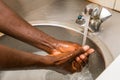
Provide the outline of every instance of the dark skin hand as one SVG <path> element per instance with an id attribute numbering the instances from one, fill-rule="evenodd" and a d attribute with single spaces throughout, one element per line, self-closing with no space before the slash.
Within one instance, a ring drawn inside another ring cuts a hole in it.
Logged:
<path id="1" fill-rule="evenodd" d="M 0 68 L 2 69 L 7 68 L 11 69 L 12 68 L 21 68 L 26 67 L 37 66 L 45 68 L 49 66 L 56 67 L 62 67 L 64 70 L 72 72 L 79 71 L 81 71 L 82 68 L 85 64 L 89 55 L 94 52 L 94 49 L 92 49 L 88 46 L 80 46 L 79 44 L 72 42 L 64 41 L 55 39 L 55 38 L 50 36 L 43 32 L 33 27 L 19 16 L 15 13 L 8 7 L 4 4 L 2 0 L 0 0 L 0 32 L 2 32 L 17 39 L 27 43 L 29 44 L 45 51 L 49 53 L 48 54 L 47 56 L 32 54 L 29 52 L 21 51 L 14 49 L 12 49 L 2 45 L 0 45 Z"/>
<path id="2" fill-rule="evenodd" d="M 64 42 L 64 41 L 60 44 L 59 44 L 58 48 L 52 53 L 53 54 L 48 56 L 53 56 L 54 58 L 52 59 L 58 60 L 54 62 L 55 66 L 59 67 L 57 66 L 59 66 L 63 68 L 65 70 L 72 72 L 77 72 L 81 71 L 82 67 L 84 67 L 87 62 L 87 60 L 90 54 L 92 54 L 94 51 L 94 49 L 93 49 L 86 45 L 87 46 L 83 46 L 83 47 L 75 43 L 69 42 Z"/>
<path id="3" fill-rule="evenodd" d="M 68 44 L 62 43 L 60 44 L 60 46 L 58 46 L 58 50 L 56 49 L 51 53 L 46 56 L 39 55 L 38 57 L 38 55 L 26 52 L 17 50 L 16 49 L 12 49 L 2 45 L 0 45 L 0 69 L 12 69 L 16 68 L 29 67 L 36 66 L 45 68 L 48 67 L 57 67 L 61 69 L 62 67 L 62 69 L 67 71 L 68 72 L 72 72 L 72 73 L 77 71 L 81 71 L 82 67 L 86 64 L 84 64 L 87 60 L 87 58 L 90 54 L 94 52 L 95 51 L 88 46 L 81 47 L 80 45 L 74 43 L 68 42 L 66 43 Z M 61 44 L 65 44 L 63 45 L 61 45 Z M 69 47 L 66 47 L 67 45 Z M 62 46 L 66 46 L 64 47 Z M 83 53 L 85 54 L 82 54 Z"/>

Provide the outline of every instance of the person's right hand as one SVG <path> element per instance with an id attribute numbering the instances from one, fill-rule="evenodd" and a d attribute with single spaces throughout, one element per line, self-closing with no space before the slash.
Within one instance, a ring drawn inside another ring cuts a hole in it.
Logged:
<path id="1" fill-rule="evenodd" d="M 47 55 L 47 60 L 46 60 L 48 65 L 52 65 L 53 67 L 57 67 L 61 68 L 61 67 L 65 70 L 71 72 L 81 71 L 82 67 L 85 66 L 86 62 L 87 64 L 88 56 L 94 52 L 94 49 L 92 49 L 88 46 L 81 46 L 78 44 L 72 42 L 62 41 L 59 43 L 58 44 L 55 50 L 49 55 Z"/>

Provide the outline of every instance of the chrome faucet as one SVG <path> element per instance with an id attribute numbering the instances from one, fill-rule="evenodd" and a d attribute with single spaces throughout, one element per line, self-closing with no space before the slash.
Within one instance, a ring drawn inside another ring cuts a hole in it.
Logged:
<path id="1" fill-rule="evenodd" d="M 81 15 L 79 15 L 77 21 L 76 19 L 76 23 L 81 24 L 79 25 L 85 26 L 83 25 L 87 22 L 85 21 L 89 21 L 85 19 L 87 18 L 84 17 L 86 14 L 90 16 L 89 25 L 89 30 L 93 32 L 98 32 L 100 29 L 101 24 L 110 17 L 113 15 L 105 8 L 98 5 L 92 3 L 92 4 L 87 5 Z"/>

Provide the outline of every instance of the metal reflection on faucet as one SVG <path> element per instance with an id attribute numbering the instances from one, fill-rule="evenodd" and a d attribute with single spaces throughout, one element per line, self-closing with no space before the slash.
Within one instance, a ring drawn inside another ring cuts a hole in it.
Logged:
<path id="1" fill-rule="evenodd" d="M 105 8 L 102 8 L 100 16 L 100 18 L 102 21 L 102 22 L 106 20 L 107 19 L 113 15 Z"/>
<path id="2" fill-rule="evenodd" d="M 110 17 L 113 15 L 105 8 L 95 4 L 90 4 L 86 6 L 83 13 L 86 15 L 87 14 L 88 15 L 89 14 L 90 15 L 89 26 L 89 30 L 93 31 L 91 32 L 96 32 L 100 31 L 100 27 L 102 23 Z M 86 23 L 86 18 L 85 20 L 84 16 L 81 16 L 84 18 L 80 19 L 78 19 L 77 18 L 76 23 L 81 23 L 79 24 L 84 25 L 85 21 Z"/>

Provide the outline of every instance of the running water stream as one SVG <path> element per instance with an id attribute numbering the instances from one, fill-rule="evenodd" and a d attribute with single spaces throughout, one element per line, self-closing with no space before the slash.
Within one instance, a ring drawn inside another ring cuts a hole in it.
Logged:
<path id="1" fill-rule="evenodd" d="M 86 15 L 88 14 L 84 15 L 85 20 L 84 29 L 83 40 L 82 44 L 83 46 L 87 43 L 86 42 L 88 31 L 89 25 L 90 15 Z"/>

